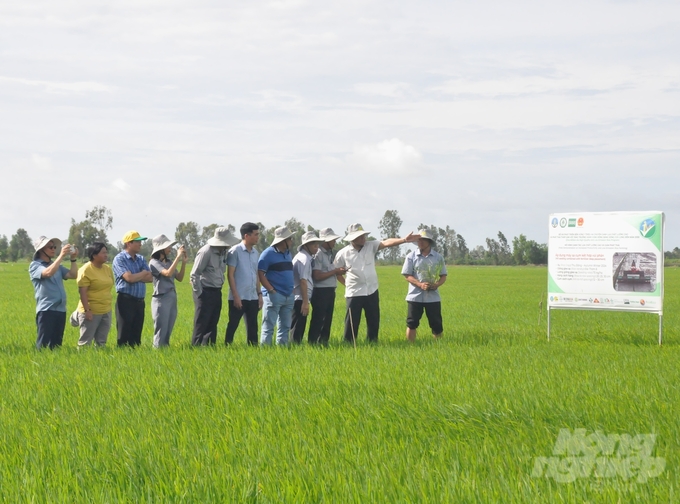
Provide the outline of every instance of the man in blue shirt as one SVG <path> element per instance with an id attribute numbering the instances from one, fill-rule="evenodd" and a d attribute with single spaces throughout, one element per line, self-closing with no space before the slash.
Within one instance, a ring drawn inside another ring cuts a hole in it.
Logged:
<path id="1" fill-rule="evenodd" d="M 418 245 L 418 250 L 410 252 L 406 257 L 402 270 L 402 274 L 410 284 L 406 299 L 408 305 L 406 338 L 411 342 L 415 341 L 417 328 L 424 310 L 434 338 L 442 337 L 443 328 L 441 310 L 441 299 L 438 288 L 445 283 L 447 276 L 447 271 L 445 263 L 441 255 L 431 248 L 434 241 L 433 234 L 428 230 L 424 229 L 419 232 Z"/>
<path id="2" fill-rule="evenodd" d="M 225 336 L 225 344 L 230 345 L 233 341 L 234 335 L 244 314 L 248 345 L 257 345 L 257 315 L 263 304 L 263 295 L 260 289 L 260 282 L 258 276 L 258 269 L 259 253 L 254 246 L 258 243 L 260 235 L 258 224 L 247 222 L 241 226 L 240 231 L 242 242 L 230 249 L 227 255 L 227 273 L 230 290 L 228 299 L 229 309 L 229 319 Z"/>
<path id="3" fill-rule="evenodd" d="M 69 279 L 76 279 L 78 274 L 77 263 L 77 248 L 68 244 L 61 246 L 61 240 L 54 238 L 49 239 L 42 235 L 34 244 L 35 252 L 33 259 L 29 266 L 29 274 L 35 291 L 37 336 L 36 347 L 40 350 L 44 345 L 51 349 L 62 345 L 66 318 L 66 296 L 63 281 Z M 60 265 L 67 255 L 70 255 L 70 269 Z M 54 261 L 57 249 L 61 249 L 59 254 Z"/>
<path id="4" fill-rule="evenodd" d="M 258 264 L 258 272 L 263 294 L 263 312 L 261 337 L 260 341 L 261 345 L 271 345 L 274 327 L 277 324 L 277 331 L 276 344 L 281 345 L 286 345 L 291 324 L 291 319 L 294 302 L 293 289 L 294 285 L 292 260 L 290 250 L 292 243 L 291 237 L 294 233 L 284 226 L 276 229 L 274 239 L 271 245 L 261 255 Z"/>
<path id="5" fill-rule="evenodd" d="M 118 346 L 140 346 L 145 313 L 145 298 L 146 290 L 145 283 L 151 283 L 153 278 L 149 268 L 143 257 L 139 255 L 143 241 L 148 238 L 142 236 L 136 231 L 128 231 L 123 238 L 124 250 L 116 255 L 112 263 L 117 294 L 116 307 L 116 319 L 118 336 L 117 341 Z"/>

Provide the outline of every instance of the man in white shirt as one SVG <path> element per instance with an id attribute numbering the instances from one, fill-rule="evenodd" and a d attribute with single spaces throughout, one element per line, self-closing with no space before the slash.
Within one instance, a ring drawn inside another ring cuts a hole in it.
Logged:
<path id="1" fill-rule="evenodd" d="M 388 238 L 382 241 L 367 241 L 367 237 L 370 232 L 364 230 L 360 223 L 356 223 L 349 226 L 344 240 L 351 243 L 337 253 L 334 263 L 335 267 L 346 268 L 345 292 L 347 311 L 345 319 L 345 325 L 344 338 L 346 342 L 355 343 L 360 323 L 362 309 L 365 313 L 367 328 L 367 340 L 373 343 L 377 342 L 380 322 L 380 312 L 377 273 L 375 267 L 375 257 L 380 250 L 386 248 L 417 241 L 419 236 L 410 232 L 405 238 Z"/>

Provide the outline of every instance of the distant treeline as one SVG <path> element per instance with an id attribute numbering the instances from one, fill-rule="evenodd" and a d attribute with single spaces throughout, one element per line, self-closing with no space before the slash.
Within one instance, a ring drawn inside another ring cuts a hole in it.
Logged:
<path id="1" fill-rule="evenodd" d="M 486 238 L 486 246 L 479 245 L 469 249 L 464 237 L 448 225 L 441 227 L 432 224 L 428 225 L 421 223 L 418 229 L 429 228 L 434 238 L 434 248 L 444 257 L 447 264 L 488 265 L 547 265 L 548 251 L 547 244 L 540 244 L 522 234 L 509 241 L 500 230 L 494 238 Z M 103 242 L 108 244 L 110 255 L 117 253 L 123 246 L 120 242 L 112 243 L 106 233 L 112 228 L 113 218 L 111 210 L 103 206 L 97 206 L 85 212 L 85 219 L 81 221 L 71 220 L 68 241 L 78 247 L 82 258 L 86 258 L 86 248 L 94 242 Z M 204 226 L 192 221 L 178 223 L 173 238 L 185 246 L 191 258 L 213 235 L 215 228 L 222 226 L 228 227 L 239 237 L 239 225 L 214 223 Z M 6 235 L 0 235 L 0 262 L 30 259 L 33 254 L 33 242 L 24 228 L 20 228 L 8 239 Z M 258 221 L 261 230 L 258 248 L 261 252 L 273 241 L 274 229 L 283 225 L 288 226 L 293 232 L 294 251 L 301 241 L 301 236 L 307 231 L 320 229 L 292 217 L 283 222 L 269 227 Z M 402 221 L 397 210 L 387 210 L 380 221 L 378 231 L 380 239 L 401 236 Z M 382 251 L 379 260 L 384 264 L 402 263 L 406 248 L 394 247 Z M 680 261 L 680 248 L 665 252 L 665 258 L 670 264 Z M 152 250 L 151 239 L 144 243 L 142 254 L 148 258 Z M 345 229 L 334 229 L 339 234 L 343 234 Z"/>

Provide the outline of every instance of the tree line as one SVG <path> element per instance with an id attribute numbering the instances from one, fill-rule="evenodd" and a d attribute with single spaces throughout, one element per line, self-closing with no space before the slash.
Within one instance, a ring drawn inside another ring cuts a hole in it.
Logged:
<path id="1" fill-rule="evenodd" d="M 418 228 L 429 228 L 435 241 L 433 247 L 443 256 L 447 264 L 488 265 L 506 265 L 547 264 L 548 251 L 547 244 L 540 244 L 522 234 L 509 241 L 500 230 L 495 237 L 486 238 L 486 246 L 478 245 L 470 250 L 464 237 L 448 225 L 444 227 L 421 223 Z M 111 210 L 103 206 L 96 206 L 85 212 L 85 218 L 79 222 L 72 218 L 67 242 L 77 245 L 82 259 L 86 258 L 86 248 L 95 242 L 107 243 L 111 256 L 123 248 L 119 241 L 114 246 L 106 233 L 112 229 L 113 217 Z M 212 237 L 217 227 L 227 227 L 238 236 L 238 228 L 231 224 L 213 223 L 202 227 L 195 221 L 179 222 L 175 230 L 174 239 L 185 246 L 191 258 Z M 20 228 L 9 240 L 5 235 L 0 235 L 0 261 L 17 261 L 31 258 L 33 254 L 33 242 L 24 228 Z M 292 217 L 282 223 L 269 227 L 260 222 L 255 223 L 260 227 L 260 239 L 257 248 L 261 251 L 268 247 L 274 236 L 274 230 L 282 225 L 288 226 L 293 232 L 294 251 L 301 242 L 301 236 L 307 231 L 319 230 Z M 400 236 L 403 222 L 397 210 L 386 210 L 378 226 L 381 239 Z M 396 247 L 383 250 L 379 258 L 381 263 L 394 264 L 402 262 L 406 250 Z M 151 239 L 144 242 L 141 254 L 147 257 L 152 253 Z M 680 249 L 676 248 L 672 253 L 680 254 Z M 336 230 L 340 235 L 344 230 Z"/>

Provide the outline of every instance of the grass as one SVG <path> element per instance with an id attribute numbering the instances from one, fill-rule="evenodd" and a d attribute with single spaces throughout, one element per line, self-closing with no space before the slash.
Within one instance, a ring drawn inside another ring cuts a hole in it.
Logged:
<path id="1" fill-rule="evenodd" d="M 193 308 L 187 283 L 179 286 L 180 315 L 169 349 L 151 349 L 152 325 L 149 311 L 140 349 L 76 349 L 77 330 L 68 326 L 62 350 L 35 352 L 34 303 L 25 265 L 0 265 L 0 426 L 0 493 L 5 501 L 56 502 L 118 501 L 175 502 L 674 502 L 678 501 L 680 428 L 677 421 L 680 403 L 678 309 L 680 271 L 667 269 L 663 347 L 656 345 L 658 317 L 649 314 L 572 311 L 553 311 L 551 342 L 546 341 L 545 312 L 539 326 L 539 303 L 545 295 L 545 268 L 453 267 L 443 288 L 445 338 L 433 341 L 424 323 L 413 346 L 404 341 L 406 283 L 395 266 L 379 268 L 382 315 L 380 345 L 373 347 L 361 338 L 356 349 L 341 344 L 342 299 L 338 299 L 331 348 L 247 348 L 243 326 L 237 333 L 235 346 L 193 349 L 189 346 Z M 620 478 L 581 478 L 568 484 L 531 476 L 536 457 L 550 456 L 561 428 L 599 430 L 609 434 L 657 434 L 654 455 L 666 459 L 665 472 L 643 484 Z M 70 309 L 76 306 L 75 284 L 67 281 Z M 219 323 L 222 337 L 227 317 Z"/>

